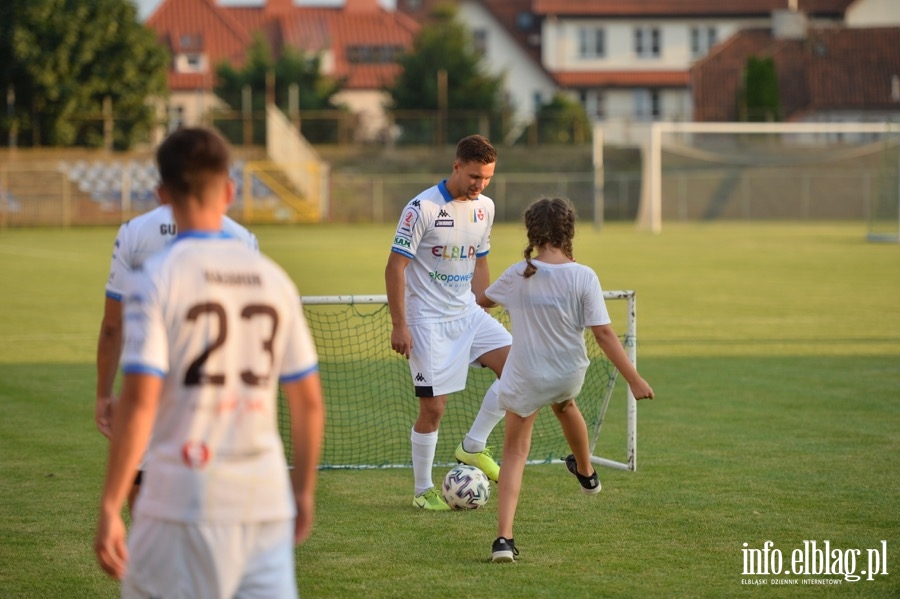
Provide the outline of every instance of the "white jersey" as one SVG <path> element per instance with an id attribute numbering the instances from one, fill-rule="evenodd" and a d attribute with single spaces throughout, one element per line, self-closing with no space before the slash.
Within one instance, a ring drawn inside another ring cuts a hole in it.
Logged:
<path id="1" fill-rule="evenodd" d="M 406 302 L 407 322 L 411 324 L 452 320 L 466 314 L 469 310 L 478 309 L 471 288 L 476 259 L 488 255 L 490 248 L 490 233 L 494 218 L 494 203 L 488 196 L 480 195 L 474 200 L 454 201 L 444 181 L 424 191 L 406 205 L 397 228 L 391 250 L 412 259 L 406 270 Z"/>
<path id="2" fill-rule="evenodd" d="M 523 276 L 526 264 L 524 260 L 507 269 L 485 292 L 490 299 L 504 307 L 509 312 L 512 334 L 512 344 L 500 381 L 501 406 L 526 416 L 543 405 L 572 398 L 580 391 L 589 362 L 585 345 L 584 328 L 611 323 L 599 279 L 591 268 L 577 263 L 549 264 L 532 260 L 538 271 L 528 279 Z"/>
<path id="3" fill-rule="evenodd" d="M 122 361 L 125 374 L 146 373 L 163 379 L 162 394 L 147 455 L 144 480 L 135 513 L 173 521 L 261 522 L 294 517 L 295 509 L 284 452 L 277 425 L 277 383 L 302 379 L 318 370 L 318 357 L 293 282 L 274 262 L 224 233 L 179 233 L 174 244 L 146 261 L 142 270 L 129 277 L 124 298 L 125 347 Z"/>
<path id="4" fill-rule="evenodd" d="M 170 206 L 162 205 L 122 224 L 119 229 L 116 237 L 109 275 L 105 290 L 106 296 L 118 301 L 122 300 L 122 286 L 129 273 L 141 266 L 147 258 L 170 245 L 177 233 Z M 258 251 L 258 243 L 256 237 L 241 225 L 226 216 L 222 221 L 222 230 L 243 241 L 250 247 Z"/>

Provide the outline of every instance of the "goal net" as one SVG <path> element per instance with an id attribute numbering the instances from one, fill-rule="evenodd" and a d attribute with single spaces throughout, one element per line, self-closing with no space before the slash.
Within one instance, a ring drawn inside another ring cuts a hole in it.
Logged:
<path id="1" fill-rule="evenodd" d="M 321 464 L 322 468 L 379 468 L 411 466 L 410 432 L 418 411 L 407 361 L 390 348 L 391 323 L 386 296 L 301 297 L 306 316 L 319 353 L 319 365 L 326 405 L 326 429 Z M 582 391 L 576 400 L 588 425 L 594 463 L 627 470 L 636 469 L 636 404 L 627 384 L 616 385 L 617 372 L 604 355 L 588 330 L 587 348 L 591 361 Z M 450 395 L 441 424 L 435 466 L 454 465 L 453 452 L 464 437 L 476 415 L 485 392 L 496 377 L 490 369 L 471 367 L 466 389 Z M 550 409 L 540 410 L 534 427 L 529 461 L 535 463 L 556 461 L 571 453 L 555 417 Z M 624 322 L 623 344 L 631 360 L 636 361 L 636 307 L 634 291 L 606 291 L 604 295 L 614 322 Z M 289 460 L 291 455 L 289 421 L 286 404 L 282 396 L 279 400 L 279 417 L 281 432 Z M 498 461 L 502 459 L 503 425 L 502 421 L 488 440 Z M 508 316 L 500 310 L 494 314 L 508 327 Z"/>
<path id="2" fill-rule="evenodd" d="M 855 220 L 868 223 L 868 235 L 898 236 L 900 224 L 897 217 L 900 204 L 897 151 L 900 140 L 900 124 L 880 123 L 653 123 L 644 159 L 644 185 L 638 223 L 642 228 L 659 232 L 664 221 L 768 220 Z"/>

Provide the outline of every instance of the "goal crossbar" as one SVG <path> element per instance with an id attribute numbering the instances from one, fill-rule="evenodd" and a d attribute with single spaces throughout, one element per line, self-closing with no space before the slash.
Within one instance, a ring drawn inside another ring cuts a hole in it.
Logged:
<path id="1" fill-rule="evenodd" d="M 789 135 L 844 134 L 849 135 L 866 134 L 885 135 L 900 134 L 900 123 L 884 122 L 835 122 L 761 123 L 739 122 L 653 122 L 650 127 L 649 139 L 646 143 L 645 150 L 644 180 L 647 186 L 646 206 L 642 206 L 642 227 L 655 233 L 662 232 L 662 173 L 663 135 L 672 133 L 687 134 L 781 134 Z"/>

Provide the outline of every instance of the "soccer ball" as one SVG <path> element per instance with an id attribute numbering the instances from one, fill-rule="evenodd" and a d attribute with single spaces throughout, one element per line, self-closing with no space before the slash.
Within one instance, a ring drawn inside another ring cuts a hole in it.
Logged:
<path id="1" fill-rule="evenodd" d="M 444 478 L 442 489 L 444 499 L 451 508 L 462 510 L 478 509 L 486 503 L 490 496 L 490 482 L 485 473 L 476 467 L 468 465 L 458 465 L 449 471 Z"/>

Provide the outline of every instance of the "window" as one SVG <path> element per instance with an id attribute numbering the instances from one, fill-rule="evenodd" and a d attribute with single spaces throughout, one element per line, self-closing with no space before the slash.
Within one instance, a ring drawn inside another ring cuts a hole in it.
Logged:
<path id="1" fill-rule="evenodd" d="M 595 119 L 602 120 L 606 118 L 606 94 L 602 91 L 596 91 L 594 95 L 594 106 L 592 111 Z"/>
<path id="2" fill-rule="evenodd" d="M 521 30 L 526 31 L 532 28 L 534 23 L 534 17 L 532 13 L 528 12 L 519 12 L 516 16 L 516 21 L 517 27 Z"/>
<path id="3" fill-rule="evenodd" d="M 396 62 L 397 58 L 403 51 L 402 46 L 382 46 L 360 45 L 355 45 L 346 47 L 346 58 L 348 62 L 355 64 L 388 64 Z"/>
<path id="4" fill-rule="evenodd" d="M 690 31 L 691 47 L 692 56 L 696 58 L 706 55 L 709 51 L 717 42 L 717 31 L 715 27 L 692 27 Z"/>
<path id="5" fill-rule="evenodd" d="M 656 120 L 661 116 L 660 103 L 660 95 L 659 90 L 653 89 L 637 89 L 634 93 L 634 115 L 635 119 L 641 121 Z"/>
<path id="6" fill-rule="evenodd" d="M 183 73 L 198 73 L 206 71 L 206 64 L 205 55 L 198 53 L 188 53 L 184 54 L 180 54 L 176 59 L 176 71 Z"/>
<path id="7" fill-rule="evenodd" d="M 638 57 L 645 58 L 659 58 L 661 54 L 661 35 L 659 27 L 639 27 L 634 29 L 634 36 L 635 52 Z"/>
<path id="8" fill-rule="evenodd" d="M 580 28 L 578 31 L 578 58 L 597 58 L 605 56 L 605 33 L 603 29 L 599 28 Z"/>
<path id="9" fill-rule="evenodd" d="M 485 56 L 487 52 L 488 33 L 486 29 L 473 29 L 473 51 L 479 56 Z"/>
<path id="10" fill-rule="evenodd" d="M 203 38 L 201 33 L 194 33 L 192 34 L 182 34 L 179 39 L 180 46 L 180 50 L 186 51 L 191 50 L 198 50 L 202 49 L 203 43 Z"/>

